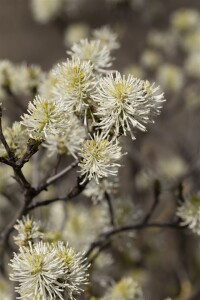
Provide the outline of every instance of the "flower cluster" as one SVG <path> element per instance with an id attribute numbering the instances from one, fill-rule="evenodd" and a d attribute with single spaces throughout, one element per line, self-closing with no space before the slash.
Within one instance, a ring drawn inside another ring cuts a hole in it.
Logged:
<path id="1" fill-rule="evenodd" d="M 31 219 L 28 215 L 27 217 L 23 217 L 22 220 L 18 220 L 16 225 L 13 227 L 18 231 L 18 235 L 16 236 L 14 236 L 15 243 L 19 246 L 27 246 L 29 242 L 32 242 L 43 236 L 43 235 L 40 231 L 39 224 Z"/>
<path id="2" fill-rule="evenodd" d="M 81 126 L 80 122 L 77 117 L 72 115 L 69 119 L 69 124 L 63 129 L 62 134 L 54 135 L 48 135 L 44 144 L 42 145 L 44 146 L 48 149 L 49 153 L 50 156 L 56 153 L 61 154 L 69 154 L 77 158 L 76 154 L 80 147 L 80 146 L 84 139 L 86 135 L 85 130 L 83 126 Z"/>
<path id="3" fill-rule="evenodd" d="M 70 61 L 69 58 L 66 63 L 63 63 L 57 66 L 55 73 L 57 80 L 54 91 L 55 96 L 61 99 L 69 113 L 78 113 L 85 109 L 89 105 L 91 92 L 93 92 L 95 85 L 95 78 L 93 72 L 93 67 L 90 61 L 86 62 L 87 61 L 81 61 L 78 56 L 77 58 L 73 57 Z"/>
<path id="4" fill-rule="evenodd" d="M 116 137 L 122 134 L 126 135 L 127 130 L 134 138 L 133 129 L 137 128 L 143 131 L 147 130 L 145 124 L 152 121 L 153 115 L 158 114 L 162 102 L 164 101 L 163 94 L 157 94 L 158 88 L 146 81 L 137 79 L 130 75 L 129 75 L 127 79 L 118 72 L 114 75 L 110 74 L 106 77 L 101 79 L 97 91 L 97 95 L 94 96 L 95 101 L 97 101 L 99 107 L 96 115 L 100 118 L 99 127 L 108 134 L 111 130 Z"/>
<path id="5" fill-rule="evenodd" d="M 24 95 L 28 96 L 30 95 L 34 95 L 43 77 L 43 73 L 40 67 L 36 65 L 32 65 L 28 66 L 25 64 L 14 64 L 7 60 L 1 60 L 0 63 L 0 95 L 1 99 L 2 99 L 6 98 L 7 94 L 9 95 L 11 94 L 15 96 L 19 96 Z"/>
<path id="6" fill-rule="evenodd" d="M 118 47 L 116 36 L 108 27 L 93 31 L 93 38 L 90 40 L 86 39 L 74 44 L 69 52 L 70 58 L 54 67 L 44 79 L 43 83 L 40 84 L 38 89 L 41 95 L 36 96 L 33 102 L 29 102 L 28 113 L 24 114 L 21 123 L 26 127 L 30 137 L 37 140 L 42 140 L 44 145 L 49 151 L 50 155 L 55 154 L 69 154 L 79 158 L 80 173 L 82 178 L 82 183 L 89 179 L 94 179 L 99 184 L 99 179 L 117 175 L 122 155 L 119 136 L 130 134 L 133 139 L 135 138 L 135 129 L 146 131 L 147 123 L 153 123 L 156 115 L 160 113 L 161 106 L 164 100 L 163 93 L 158 92 L 159 88 L 147 81 L 138 79 L 131 75 L 125 76 L 116 71 L 109 70 L 112 64 L 113 58 L 110 52 Z"/>
<path id="7" fill-rule="evenodd" d="M 113 58 L 111 56 L 110 49 L 100 40 L 94 40 L 88 41 L 87 39 L 83 39 L 78 43 L 76 43 L 72 46 L 71 51 L 67 52 L 73 57 L 78 58 L 82 61 L 91 62 L 95 71 L 102 73 L 106 72 L 108 68 L 112 66 L 112 62 Z"/>
<path id="8" fill-rule="evenodd" d="M 187 199 L 177 208 L 177 212 L 176 213 L 179 218 L 181 218 L 182 222 L 181 223 L 182 226 L 186 226 L 192 230 L 192 232 L 196 233 L 196 234 L 200 235 L 200 199 L 198 196 L 194 196 L 192 197 Z"/>
<path id="9" fill-rule="evenodd" d="M 28 110 L 28 114 L 24 114 L 22 118 L 21 124 L 22 124 L 26 127 L 28 131 L 30 136 L 35 139 L 43 139 L 48 134 L 57 134 L 61 132 L 68 124 L 67 117 L 65 111 L 64 103 L 56 101 L 47 100 L 37 95 L 33 102 L 29 102 Z"/>
<path id="10" fill-rule="evenodd" d="M 117 175 L 119 165 L 121 164 L 115 163 L 122 157 L 121 148 L 119 145 L 117 140 L 110 141 L 101 134 L 96 133 L 94 137 L 89 140 L 85 140 L 82 145 L 79 153 L 81 160 L 79 164 L 81 168 L 80 172 L 83 177 L 90 179 L 94 178 L 98 184 L 99 178 L 107 177 L 109 175 Z"/>
<path id="11" fill-rule="evenodd" d="M 14 253 L 14 256 L 10 263 L 13 272 L 10 276 L 10 280 L 18 282 L 16 289 L 20 296 L 20 299 L 45 300 L 51 299 L 58 300 L 56 299 L 64 300 L 64 299 L 75 300 L 74 295 L 80 294 L 83 290 L 83 286 L 88 283 L 88 273 L 87 271 L 89 266 L 81 253 L 77 253 L 74 249 L 70 247 L 65 243 L 61 241 L 54 243 L 45 242 L 41 240 L 38 242 L 38 238 L 42 239 L 43 235 L 39 230 L 38 224 L 28 217 L 19 222 L 15 227 L 19 233 L 15 239 L 18 245 L 20 245 L 18 253 Z"/>
<path id="12" fill-rule="evenodd" d="M 14 122 L 16 123 L 13 123 L 12 127 L 6 127 L 4 131 L 4 134 L 7 142 L 10 148 L 14 153 L 16 156 L 20 158 L 25 152 L 28 139 L 28 133 L 26 129 L 18 122 Z M 0 144 L 0 156 L 6 156 L 7 154 L 2 144 Z"/>
<path id="13" fill-rule="evenodd" d="M 144 300 L 144 297 L 141 288 L 137 282 L 134 281 L 132 277 L 124 277 L 126 278 L 122 278 L 117 284 L 110 288 L 110 289 L 102 299 L 103 300 Z"/>

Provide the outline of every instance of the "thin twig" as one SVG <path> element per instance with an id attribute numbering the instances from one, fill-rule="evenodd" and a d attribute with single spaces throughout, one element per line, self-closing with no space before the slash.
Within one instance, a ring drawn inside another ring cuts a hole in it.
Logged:
<path id="1" fill-rule="evenodd" d="M 115 226 L 115 222 L 114 211 L 112 203 L 110 196 L 106 191 L 105 193 L 105 197 L 108 207 L 110 218 L 110 224 L 111 226 Z"/>
<path id="2" fill-rule="evenodd" d="M 136 230 L 143 230 L 149 228 L 163 228 L 180 229 L 184 229 L 184 227 L 180 227 L 178 223 L 176 222 L 172 222 L 160 223 L 156 222 L 148 223 L 141 222 L 143 223 L 129 225 L 125 226 L 122 226 L 118 228 L 109 230 L 99 235 L 99 238 L 90 245 L 88 249 L 85 253 L 85 257 L 86 257 L 90 256 L 93 251 L 97 248 L 100 249 L 101 245 L 111 238 L 113 236 L 124 232 Z"/>
<path id="3" fill-rule="evenodd" d="M 155 180 L 154 185 L 154 200 L 152 205 L 149 211 L 145 217 L 143 221 L 144 225 L 145 224 L 149 221 L 155 210 L 159 202 L 159 198 L 161 191 L 160 182 L 157 180 Z"/>
<path id="4" fill-rule="evenodd" d="M 55 175 L 47 179 L 45 183 L 38 187 L 37 192 L 38 190 L 38 194 L 42 191 L 47 189 L 48 186 L 55 182 L 62 177 L 68 173 L 74 168 L 78 165 L 78 160 L 76 160 L 64 169 Z"/>

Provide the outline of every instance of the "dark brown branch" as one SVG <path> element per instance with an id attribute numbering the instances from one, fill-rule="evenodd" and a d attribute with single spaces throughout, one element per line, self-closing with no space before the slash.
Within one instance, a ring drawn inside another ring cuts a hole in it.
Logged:
<path id="1" fill-rule="evenodd" d="M 111 226 L 115 226 L 115 222 L 114 211 L 112 204 L 112 202 L 110 196 L 106 191 L 105 193 L 105 197 L 108 207 L 110 218 L 110 224 Z"/>
<path id="2" fill-rule="evenodd" d="M 160 182 L 157 180 L 155 180 L 154 185 L 154 198 L 153 203 L 150 209 L 150 210 L 145 217 L 143 221 L 144 225 L 145 224 L 149 221 L 155 210 L 159 202 L 159 198 L 161 191 Z"/>
<path id="3" fill-rule="evenodd" d="M 22 168 L 23 167 L 25 163 L 27 163 L 34 154 L 38 151 L 39 147 L 39 146 L 41 143 L 41 141 L 37 141 L 31 138 L 28 140 L 27 147 L 25 154 L 20 159 L 16 161 L 16 166 L 20 168 Z"/>
<path id="4" fill-rule="evenodd" d="M 8 165 L 12 167 L 15 167 L 15 163 L 6 158 L 2 157 L 0 157 L 0 163 L 2 163 Z"/>
<path id="5" fill-rule="evenodd" d="M 178 226 L 180 225 L 176 222 L 171 222 L 161 223 L 155 222 L 149 223 L 145 223 L 141 222 L 143 223 L 129 225 L 125 226 L 122 226 L 118 228 L 107 231 L 101 234 L 100 235 L 98 239 L 91 244 L 85 254 L 85 258 L 86 257 L 90 256 L 93 251 L 97 248 L 97 249 L 101 249 L 102 244 L 103 244 L 107 241 L 112 237 L 118 234 L 130 231 L 137 230 L 143 230 L 149 228 L 163 228 L 180 229 L 184 229 L 184 227 Z"/>
<path id="6" fill-rule="evenodd" d="M 73 187 L 71 191 L 65 196 L 63 197 L 59 197 L 42 201 L 39 201 L 34 204 L 30 206 L 26 209 L 26 214 L 29 211 L 42 206 L 46 206 L 53 203 L 58 201 L 62 201 L 66 202 L 76 197 L 80 194 L 82 193 L 82 192 L 85 188 L 88 183 L 88 181 L 85 181 L 84 184 L 80 184 L 80 179 L 78 179 L 77 185 Z"/>

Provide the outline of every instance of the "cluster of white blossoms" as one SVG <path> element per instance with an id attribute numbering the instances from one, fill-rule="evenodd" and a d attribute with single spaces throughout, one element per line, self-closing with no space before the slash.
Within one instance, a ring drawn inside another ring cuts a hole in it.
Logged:
<path id="1" fill-rule="evenodd" d="M 98 181 L 98 185 L 97 183 L 94 179 L 90 181 L 83 192 L 84 195 L 90 198 L 93 202 L 95 204 L 104 200 L 106 196 L 106 194 L 111 195 L 111 194 L 114 195 L 117 193 L 119 185 L 118 182 L 118 178 L 113 178 L 117 180 L 111 180 L 111 178 L 103 178 Z"/>
<path id="2" fill-rule="evenodd" d="M 79 154 L 82 159 L 80 163 L 81 170 L 80 171 L 81 175 L 90 180 L 94 178 L 98 184 L 99 178 L 107 177 L 109 175 L 116 175 L 118 171 L 117 167 L 120 167 L 120 164 L 116 163 L 122 156 L 121 149 L 118 140 L 110 141 L 101 134 L 96 133 L 91 140 L 86 140 L 83 144 L 80 150 Z"/>
<path id="3" fill-rule="evenodd" d="M 20 246 L 27 246 L 29 242 L 33 242 L 40 238 L 42 238 L 43 235 L 41 231 L 40 233 L 40 227 L 38 223 L 32 220 L 29 216 L 25 217 L 23 215 L 22 220 L 18 220 L 16 225 L 13 227 L 17 230 L 18 234 L 19 235 L 14 236 L 14 240 L 17 245 Z"/>
<path id="4" fill-rule="evenodd" d="M 183 226 L 187 226 L 190 230 L 191 228 L 192 232 L 197 234 L 200 235 L 200 198 L 197 194 L 197 196 L 193 196 L 189 198 L 188 198 L 182 203 L 180 205 L 177 209 L 176 215 L 182 220 L 181 225 Z"/>
<path id="5" fill-rule="evenodd" d="M 19 293 L 20 299 L 29 300 L 59 300 L 57 299 L 64 300 L 65 299 L 74 300 L 75 295 L 80 294 L 83 290 L 84 285 L 88 283 L 88 269 L 89 265 L 86 262 L 81 253 L 77 253 L 74 249 L 70 247 L 65 243 L 61 241 L 54 243 L 50 243 L 42 241 L 36 241 L 39 237 L 41 240 L 43 236 L 39 231 L 38 224 L 29 218 L 25 218 L 14 227 L 19 231 L 18 237 L 16 239 L 17 244 L 20 244 L 19 250 L 14 256 L 10 263 L 12 270 L 10 277 L 12 281 L 19 282 L 15 290 Z"/>
<path id="6" fill-rule="evenodd" d="M 88 62 L 92 63 L 93 67 L 94 70 L 99 73 L 104 73 L 108 71 L 108 68 L 112 66 L 113 57 L 112 59 L 110 48 L 106 45 L 100 40 L 99 39 L 95 39 L 90 41 L 87 40 L 89 39 L 82 39 L 84 40 L 80 40 L 80 42 L 76 43 L 72 46 L 71 51 L 67 51 L 69 52 L 67 53 L 73 57 L 78 58 L 82 61 Z"/>
<path id="7" fill-rule="evenodd" d="M 127 131 L 129 131 L 133 139 L 133 130 L 137 128 L 145 132 L 146 128 L 146 124 L 153 121 L 152 118 L 160 110 L 163 99 L 163 94 L 156 94 L 158 88 L 146 81 L 135 78 L 130 74 L 127 79 L 118 72 L 114 74 L 110 73 L 107 77 L 100 79 L 99 86 L 97 89 L 97 95 L 94 96 L 94 100 L 98 103 L 99 108 L 96 114 L 101 121 L 97 124 L 104 132 L 108 133 L 113 132 L 116 137 L 122 134 L 126 135 Z"/>
<path id="8" fill-rule="evenodd" d="M 16 156 L 20 158 L 25 153 L 26 149 L 26 144 L 28 140 L 28 133 L 26 129 L 18 122 L 14 122 L 12 126 L 13 127 L 6 127 L 4 131 L 4 135 L 9 146 Z M 0 156 L 7 156 L 7 153 L 4 147 L 3 148 L 3 144 L 0 144 Z"/>
<path id="9" fill-rule="evenodd" d="M 82 178 L 82 183 L 89 179 L 94 179 L 98 184 L 100 179 L 110 176 L 117 176 L 120 165 L 120 160 L 123 156 L 120 144 L 120 136 L 130 134 L 132 138 L 136 138 L 134 134 L 136 129 L 146 131 L 147 124 L 153 122 L 156 115 L 159 114 L 164 99 L 163 94 L 158 92 L 159 88 L 145 80 L 138 79 L 131 75 L 125 76 L 116 71 L 109 70 L 114 59 L 111 55 L 111 51 L 118 47 L 116 36 L 108 27 L 93 32 L 93 38 L 90 40 L 86 39 L 74 44 L 69 52 L 70 58 L 54 67 L 46 77 L 38 89 L 41 94 L 36 97 L 33 102 L 29 102 L 28 111 L 22 118 L 21 124 L 25 126 L 31 138 L 43 141 L 50 154 L 69 154 L 79 159 L 80 174 Z"/>
<path id="10" fill-rule="evenodd" d="M 144 296 L 140 286 L 139 285 L 133 278 L 129 276 L 129 277 L 122 278 L 118 283 L 110 288 L 106 294 L 101 300 L 144 300 Z"/>
<path id="11" fill-rule="evenodd" d="M 78 113 L 88 107 L 91 100 L 91 94 L 94 90 L 96 82 L 93 72 L 93 66 L 90 61 L 86 62 L 87 61 L 81 61 L 79 57 L 72 57 L 72 60 L 68 59 L 66 63 L 63 63 L 57 66 L 55 70 L 55 74 L 57 79 L 57 83 L 55 85 L 54 91 L 54 95 L 61 99 L 69 113 Z"/>
<path id="12" fill-rule="evenodd" d="M 26 64 L 14 64 L 7 60 L 1 60 L 0 63 L 0 92 L 1 102 L 5 97 L 6 99 L 7 94 L 13 94 L 14 96 L 29 95 L 33 95 L 37 89 L 37 88 L 43 77 L 43 73 L 40 67 L 36 65 L 27 66 Z"/>
<path id="13" fill-rule="evenodd" d="M 31 138 L 38 139 L 42 139 L 49 134 L 57 134 L 61 132 L 68 124 L 68 120 L 65 109 L 64 103 L 43 98 L 37 95 L 33 102 L 29 102 L 28 109 L 28 114 L 23 114 L 21 124 L 28 128 L 27 129 Z"/>
<path id="14" fill-rule="evenodd" d="M 81 144 L 86 136 L 85 130 L 83 126 L 81 126 L 80 122 L 76 116 L 72 115 L 69 119 L 69 124 L 63 130 L 61 134 L 55 135 L 48 135 L 45 142 L 42 146 L 46 147 L 49 152 L 49 156 L 50 156 L 56 153 L 61 154 L 69 154 L 77 158 L 76 154 L 79 149 Z"/>

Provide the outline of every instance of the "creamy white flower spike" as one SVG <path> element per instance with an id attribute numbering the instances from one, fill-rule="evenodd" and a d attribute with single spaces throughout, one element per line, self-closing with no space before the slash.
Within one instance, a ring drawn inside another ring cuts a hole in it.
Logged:
<path id="1" fill-rule="evenodd" d="M 54 135 L 62 133 L 64 128 L 68 125 L 68 119 L 66 114 L 66 110 L 63 103 L 61 101 L 57 101 L 47 100 L 39 96 L 36 96 L 33 102 L 29 102 L 28 109 L 28 114 L 23 114 L 21 123 L 26 127 L 31 138 L 36 139 L 44 139 L 49 134 L 54 134 Z"/>
<path id="2" fill-rule="evenodd" d="M 99 182 L 99 178 L 108 177 L 109 175 L 116 176 L 118 172 L 118 167 L 120 167 L 120 164 L 116 163 L 122 156 L 121 149 L 117 140 L 113 140 L 109 141 L 104 135 L 97 132 L 93 138 L 84 141 L 80 149 L 79 154 L 81 158 L 79 165 L 81 169 L 80 172 L 84 178 L 83 182 L 88 179 L 91 180 L 93 177 L 98 184 Z"/>
<path id="3" fill-rule="evenodd" d="M 65 273 L 63 278 L 64 292 L 64 299 L 66 299 L 75 300 L 74 295 L 80 294 L 84 290 L 83 288 L 87 283 L 88 285 L 88 276 L 89 278 L 88 270 L 89 266 L 85 259 L 81 253 L 77 252 L 71 247 L 62 242 L 58 242 L 56 246 L 57 252 L 57 257 L 64 263 Z"/>
<path id="4" fill-rule="evenodd" d="M 47 135 L 46 140 L 43 146 L 47 148 L 49 152 L 49 156 L 50 156 L 56 153 L 63 154 L 73 155 L 76 159 L 76 154 L 79 149 L 81 144 L 86 136 L 85 129 L 81 124 L 77 117 L 73 115 L 69 117 L 69 125 L 64 129 L 62 134 L 58 135 Z"/>
<path id="5" fill-rule="evenodd" d="M 58 257 L 57 252 L 57 248 L 52 246 L 46 243 L 40 242 L 40 243 L 33 245 L 29 242 L 29 247 L 20 247 L 18 254 L 14 253 L 14 257 L 11 261 L 10 265 L 13 271 L 13 274 L 11 274 L 10 279 L 19 283 L 19 284 L 16 290 L 19 294 L 21 299 L 29 299 L 38 300 L 42 299 L 46 300 L 51 299 L 56 299 L 56 298 L 64 300 L 62 295 L 64 290 L 61 280 L 65 274 L 64 262 Z"/>
<path id="6" fill-rule="evenodd" d="M 16 225 L 13 227 L 18 231 L 18 235 L 16 236 L 14 236 L 15 243 L 19 246 L 28 246 L 29 242 L 33 242 L 38 239 L 41 238 L 42 238 L 43 234 L 40 232 L 40 228 L 39 223 L 38 223 L 34 221 L 28 216 L 24 217 L 23 216 L 22 220 L 18 220 Z"/>
<path id="7" fill-rule="evenodd" d="M 83 287 L 88 281 L 88 265 L 80 253 L 76 253 L 73 248 L 71 248 L 62 242 L 55 243 L 49 243 L 40 242 L 33 245 L 31 243 L 26 247 L 20 247 L 18 254 L 14 253 L 14 257 L 11 261 L 10 265 L 14 273 L 10 275 L 10 280 L 18 282 L 18 285 L 15 290 L 19 293 L 21 299 L 28 300 L 65 300 L 63 299 L 75 300 L 74 295 L 79 294 L 83 291 Z"/>
<path id="8" fill-rule="evenodd" d="M 118 42 L 117 41 L 118 36 L 117 35 L 115 32 L 113 32 L 109 26 L 104 26 L 100 28 L 93 31 L 93 35 L 96 40 L 99 40 L 111 50 L 118 49 L 120 47 Z"/>
<path id="9" fill-rule="evenodd" d="M 110 54 L 110 49 L 103 43 L 99 40 L 94 40 L 88 41 L 87 39 L 83 39 L 78 43 L 76 43 L 72 46 L 71 51 L 68 52 L 70 55 L 80 59 L 82 61 L 92 62 L 94 70 L 101 73 L 107 72 L 107 69 L 112 66 L 112 63 L 113 59 Z"/>
<path id="10" fill-rule="evenodd" d="M 164 101 L 163 94 L 156 94 L 159 88 L 152 85 L 147 81 L 140 80 L 130 75 L 127 78 L 118 72 L 114 74 L 110 74 L 104 78 L 100 79 L 99 86 L 97 89 L 97 94 L 92 98 L 98 103 L 96 115 L 100 120 L 96 125 L 104 131 L 106 135 L 112 133 L 117 137 L 122 134 L 126 135 L 127 132 L 130 132 L 133 139 L 135 127 L 136 128 L 146 132 L 146 124 L 153 121 L 153 116 L 159 113 L 161 107 L 161 103 Z"/>
<path id="11" fill-rule="evenodd" d="M 132 277 L 125 277 L 121 279 L 117 284 L 110 288 L 106 294 L 101 300 L 144 300 L 144 296 L 140 286 L 139 285 Z"/>
<path id="12" fill-rule="evenodd" d="M 22 157 L 25 152 L 27 147 L 27 143 L 29 138 L 27 130 L 18 122 L 14 122 L 12 126 L 13 127 L 6 127 L 4 131 L 4 135 L 8 144 L 10 148 L 18 158 Z M 0 156 L 7 156 L 7 153 L 3 145 L 4 144 L 0 144 Z"/>
<path id="13" fill-rule="evenodd" d="M 107 178 L 103 178 L 100 180 L 98 185 L 95 180 L 91 180 L 83 192 L 84 195 L 90 198 L 93 202 L 95 204 L 104 200 L 105 199 L 105 195 L 106 193 L 110 195 L 116 194 L 118 190 L 119 186 L 118 178 L 117 177 L 113 178 Z"/>
<path id="14" fill-rule="evenodd" d="M 82 61 L 78 58 L 72 57 L 72 59 L 67 59 L 67 61 L 63 63 L 58 65 L 55 69 L 54 73 L 57 79 L 57 82 L 54 87 L 53 92 L 56 98 L 61 99 L 65 106 L 65 109 L 70 113 L 79 113 L 83 111 L 88 107 L 91 100 L 90 94 L 95 91 L 94 90 L 96 82 L 93 72 L 93 67 L 90 62 Z"/>
<path id="15" fill-rule="evenodd" d="M 192 232 L 197 234 L 200 235 L 200 198 L 197 196 L 193 196 L 193 197 L 186 199 L 177 209 L 176 215 L 182 219 L 181 225 L 183 226 L 187 226 L 188 228 L 192 230 Z"/>

